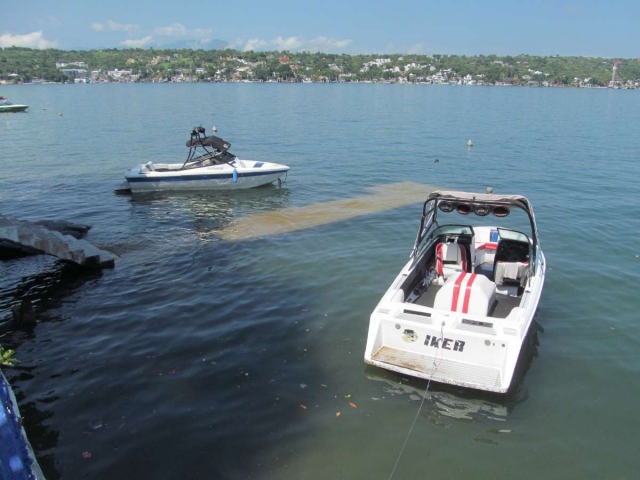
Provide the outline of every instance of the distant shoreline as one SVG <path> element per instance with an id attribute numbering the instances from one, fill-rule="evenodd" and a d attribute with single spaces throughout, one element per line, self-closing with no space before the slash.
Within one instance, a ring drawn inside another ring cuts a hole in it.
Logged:
<path id="1" fill-rule="evenodd" d="M 499 83 L 493 84 L 436 83 L 424 82 L 403 82 L 381 81 L 359 81 L 337 82 L 291 82 L 287 81 L 275 82 L 247 81 L 192 81 L 142 82 L 128 82 L 124 81 L 100 82 L 95 82 L 87 81 L 85 82 L 39 82 L 31 83 L 27 82 L 19 83 L 4 83 L 0 82 L 0 86 L 36 86 L 40 85 L 49 86 L 54 85 L 103 84 L 149 84 L 245 84 L 285 84 L 290 85 L 311 83 L 316 84 L 361 84 L 384 85 L 414 85 L 429 86 L 433 85 L 456 86 L 495 87 L 538 88 L 572 88 L 603 90 L 640 90 L 640 86 L 602 86 L 580 85 L 551 85 L 503 84 Z"/>
<path id="2" fill-rule="evenodd" d="M 55 82 L 94 83 L 119 83 L 138 82 L 161 83 L 238 82 L 289 83 L 362 83 L 486 85 L 544 87 L 568 86 L 590 88 L 602 87 L 640 89 L 640 59 L 611 59 L 592 57 L 573 57 L 520 55 L 512 56 L 480 55 L 476 56 L 401 54 L 340 55 L 327 53 L 238 51 L 223 48 L 216 50 L 197 50 L 113 49 L 78 51 L 47 50 L 10 47 L 0 49 L 0 83 L 15 84 Z"/>

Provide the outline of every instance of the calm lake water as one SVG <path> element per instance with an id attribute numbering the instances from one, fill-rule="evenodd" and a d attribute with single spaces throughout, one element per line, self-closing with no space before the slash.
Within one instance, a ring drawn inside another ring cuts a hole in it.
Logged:
<path id="1" fill-rule="evenodd" d="M 363 356 L 370 312 L 410 255 L 422 207 L 417 204 L 280 235 L 224 242 L 218 234 L 233 221 L 258 213 L 365 195 L 375 186 L 409 181 L 465 190 L 523 194 L 532 201 L 548 266 L 547 278 L 528 352 L 515 388 L 506 397 L 432 384 L 393 479 L 639 478 L 637 400 L 640 396 L 640 337 L 638 287 L 640 283 L 640 187 L 640 91 L 393 85 L 170 84 L 160 85 L 97 85 L 3 86 L 0 93 L 16 103 L 30 104 L 28 114 L 1 114 L 0 212 L 28 219 L 65 219 L 93 225 L 88 240 L 120 256 L 113 270 L 87 274 L 43 256 L 0 262 L 0 343 L 16 350 L 19 367 L 4 370 L 18 397 L 27 432 L 48 479 L 386 479 L 390 476 L 427 384 L 364 365 Z M 239 157 L 286 163 L 292 168 L 284 186 L 221 194 L 115 196 L 127 168 L 144 161 L 169 162 L 185 159 L 189 130 L 200 123 L 208 129 L 215 124 Z M 40 322 L 32 333 L 13 330 L 10 308 L 24 298 L 33 300 Z"/>

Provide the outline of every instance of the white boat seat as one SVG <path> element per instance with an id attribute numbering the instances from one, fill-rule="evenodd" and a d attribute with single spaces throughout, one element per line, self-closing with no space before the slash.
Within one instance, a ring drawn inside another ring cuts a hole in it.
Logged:
<path id="1" fill-rule="evenodd" d="M 493 305 L 495 301 L 496 291 L 496 285 L 485 276 L 480 274 L 474 274 L 463 272 L 450 277 L 438 291 L 435 297 L 434 304 L 434 309 L 453 312 L 466 313 L 473 315 L 487 316 L 490 309 Z"/>
<path id="2" fill-rule="evenodd" d="M 497 285 L 515 285 L 524 286 L 527 279 L 527 273 L 529 266 L 529 262 L 509 262 L 499 261 L 495 263 L 494 280 Z"/>
<path id="3" fill-rule="evenodd" d="M 436 246 L 436 273 L 445 280 L 452 274 L 456 272 L 467 272 L 467 256 L 465 247 L 457 243 L 438 243 Z"/>

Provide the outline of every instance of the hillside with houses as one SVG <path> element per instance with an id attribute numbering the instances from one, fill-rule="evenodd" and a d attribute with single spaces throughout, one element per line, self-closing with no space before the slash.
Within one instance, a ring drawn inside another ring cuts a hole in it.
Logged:
<path id="1" fill-rule="evenodd" d="M 354 55 L 299 52 L 243 52 L 229 49 L 204 50 L 109 49 L 80 51 L 44 50 L 11 47 L 0 49 L 0 83 L 51 83 L 154 82 L 275 82 L 325 83 L 341 82 L 484 85 L 564 87 L 569 86 L 588 88 L 606 87 L 640 89 L 640 59 L 612 59 L 589 57 L 532 56 L 528 55 L 511 56 L 481 55 L 477 56 L 397 54 L 391 55 Z"/>

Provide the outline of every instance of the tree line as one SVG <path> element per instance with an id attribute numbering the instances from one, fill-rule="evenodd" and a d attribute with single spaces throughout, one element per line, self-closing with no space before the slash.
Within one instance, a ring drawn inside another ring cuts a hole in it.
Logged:
<path id="1" fill-rule="evenodd" d="M 48 81 L 64 81 L 69 79 L 55 63 L 84 62 L 88 71 L 131 70 L 142 81 L 160 78 L 168 79 L 177 72 L 189 72 L 199 79 L 205 80 L 216 76 L 224 81 L 239 77 L 265 81 L 274 78 L 290 80 L 301 76 L 314 79 L 376 80 L 403 77 L 407 79 L 425 77 L 441 71 L 451 71 L 460 77 L 469 75 L 481 78 L 486 84 L 512 79 L 525 79 L 536 81 L 547 81 L 551 84 L 571 85 L 576 77 L 593 85 L 607 85 L 611 79 L 614 63 L 618 63 L 618 81 L 640 81 L 640 59 L 621 59 L 586 57 L 517 55 L 513 56 L 481 55 L 476 56 L 399 54 L 358 55 L 280 51 L 266 52 L 226 50 L 160 49 L 130 49 L 68 50 L 48 49 L 40 50 L 18 47 L 0 48 L 0 80 L 29 82 L 36 78 Z M 388 63 L 364 66 L 380 58 L 389 59 Z M 248 65 L 251 73 L 237 71 Z"/>

